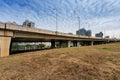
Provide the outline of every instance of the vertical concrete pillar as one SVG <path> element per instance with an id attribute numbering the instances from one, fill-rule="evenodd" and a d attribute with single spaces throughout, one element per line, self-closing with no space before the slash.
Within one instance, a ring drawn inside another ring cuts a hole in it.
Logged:
<path id="1" fill-rule="evenodd" d="M 68 41 L 67 45 L 69 45 L 66 47 L 70 48 L 71 46 L 71 41 Z"/>
<path id="2" fill-rule="evenodd" d="M 80 46 L 80 42 L 78 40 L 77 42 L 77 46 Z"/>
<path id="3" fill-rule="evenodd" d="M 51 48 L 55 48 L 55 40 L 52 40 L 51 43 Z"/>
<path id="4" fill-rule="evenodd" d="M 95 45 L 94 44 L 94 41 L 91 41 L 91 46 Z"/>
<path id="5" fill-rule="evenodd" d="M 11 37 L 0 37 L 0 57 L 2 57 L 9 56 L 10 50 Z"/>
<path id="6" fill-rule="evenodd" d="M 73 41 L 73 46 L 76 47 L 77 45 L 77 41 Z"/>
<path id="7" fill-rule="evenodd" d="M 73 40 L 73 47 L 75 47 L 75 42 Z"/>

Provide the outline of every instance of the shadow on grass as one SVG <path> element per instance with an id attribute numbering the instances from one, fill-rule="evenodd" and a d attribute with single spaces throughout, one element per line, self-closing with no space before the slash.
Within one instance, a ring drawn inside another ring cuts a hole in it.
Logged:
<path id="1" fill-rule="evenodd" d="M 10 55 L 19 54 L 27 52 L 36 51 L 38 51 L 49 50 L 53 48 L 48 48 L 46 49 L 42 49 L 30 50 L 25 50 L 13 51 L 10 52 Z"/>

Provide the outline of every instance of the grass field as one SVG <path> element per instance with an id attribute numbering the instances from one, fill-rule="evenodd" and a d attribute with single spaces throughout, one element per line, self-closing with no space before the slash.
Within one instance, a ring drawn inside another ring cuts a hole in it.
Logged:
<path id="1" fill-rule="evenodd" d="M 22 54 L 20 54 L 12 55 L 8 57 L 0 58 L 0 80 L 120 80 L 120 43 L 111 43 L 113 44 L 108 44 L 96 46 L 90 47 L 92 46 L 82 47 L 65 48 L 48 50 L 41 51 L 29 52 Z"/>

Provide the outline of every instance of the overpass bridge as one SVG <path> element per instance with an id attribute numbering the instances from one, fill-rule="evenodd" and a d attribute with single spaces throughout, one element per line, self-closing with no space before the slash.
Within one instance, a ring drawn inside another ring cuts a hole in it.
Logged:
<path id="1" fill-rule="evenodd" d="M 78 46 L 78 43 L 82 41 L 86 42 L 90 42 L 92 46 L 93 44 L 94 46 L 94 43 L 100 42 L 104 43 L 103 42 L 105 43 L 110 42 L 115 42 L 120 41 L 119 39 L 115 39 L 103 38 L 93 37 L 81 36 L 70 34 L 64 33 L 53 31 L 46 30 L 35 28 L 31 28 L 16 24 L 8 23 L 4 23 L 0 22 L 0 57 L 9 56 L 10 52 L 10 49 L 12 42 L 38 42 L 42 41 L 47 42 L 51 42 L 51 48 L 55 48 L 55 43 L 56 41 L 60 42 L 60 46 L 63 43 L 67 43 L 67 47 L 70 47 L 71 40 L 73 42 L 74 46 Z"/>

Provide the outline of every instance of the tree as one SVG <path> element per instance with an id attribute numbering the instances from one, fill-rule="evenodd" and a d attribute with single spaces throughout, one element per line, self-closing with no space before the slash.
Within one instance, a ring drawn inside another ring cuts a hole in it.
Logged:
<path id="1" fill-rule="evenodd" d="M 26 46 L 25 44 L 26 50 L 31 50 L 31 45 L 30 44 L 26 44 Z"/>
<path id="2" fill-rule="evenodd" d="M 12 48 L 13 51 L 18 51 L 20 47 L 18 44 L 15 44 Z"/>

